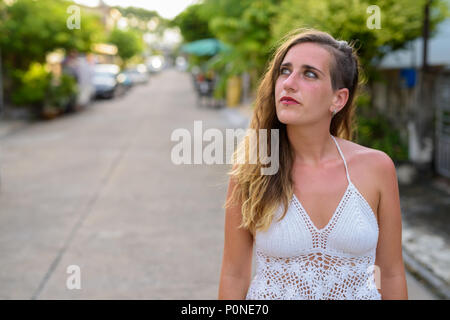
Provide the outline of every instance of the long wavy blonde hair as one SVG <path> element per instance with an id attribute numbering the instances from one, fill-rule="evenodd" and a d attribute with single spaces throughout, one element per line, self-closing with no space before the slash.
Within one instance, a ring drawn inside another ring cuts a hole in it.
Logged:
<path id="1" fill-rule="evenodd" d="M 282 62 L 289 49 L 294 45 L 307 42 L 318 44 L 330 52 L 333 58 L 330 64 L 331 83 L 333 90 L 348 88 L 349 96 L 347 103 L 331 120 L 330 133 L 348 140 L 352 140 L 355 129 L 354 117 L 355 111 L 355 100 L 359 84 L 360 65 L 355 49 L 345 41 L 338 41 L 329 34 L 318 30 L 301 28 L 292 31 L 282 38 L 270 61 L 259 85 L 254 103 L 254 109 L 249 128 L 244 138 L 239 144 L 233 155 L 234 166 L 228 173 L 237 185 L 223 207 L 227 208 L 237 204 L 242 204 L 242 222 L 240 227 L 248 229 L 254 236 L 257 230 L 267 230 L 271 223 L 275 212 L 282 202 L 284 210 L 280 220 L 284 218 L 290 201 L 293 195 L 293 183 L 291 175 L 294 155 L 286 133 L 286 125 L 279 121 L 276 114 L 275 99 L 275 83 L 279 75 L 279 69 Z M 248 141 L 250 131 L 256 132 L 259 142 L 259 129 L 267 129 L 267 149 L 270 155 L 271 140 L 270 129 L 279 129 L 279 168 L 274 175 L 261 175 L 261 168 L 266 166 L 261 163 L 254 164 L 238 162 L 239 157 L 250 152 Z"/>

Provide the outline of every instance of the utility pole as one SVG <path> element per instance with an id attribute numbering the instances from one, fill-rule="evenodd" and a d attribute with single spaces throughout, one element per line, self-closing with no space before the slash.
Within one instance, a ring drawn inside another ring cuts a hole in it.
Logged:
<path id="1" fill-rule="evenodd" d="M 419 113 L 418 124 L 419 146 L 425 149 L 425 141 L 424 137 L 431 138 L 433 144 L 435 143 L 434 134 L 431 134 L 427 129 L 432 121 L 429 114 L 434 108 L 431 97 L 432 93 L 430 92 L 431 88 L 428 80 L 430 68 L 428 61 L 428 47 L 430 27 L 430 8 L 433 0 L 427 0 L 424 7 L 423 26 L 423 54 L 421 78 L 420 103 L 422 106 L 421 112 Z M 430 169 L 434 171 L 434 157 L 431 153 L 430 160 Z"/>
<path id="2" fill-rule="evenodd" d="M 432 0 L 427 0 L 425 6 L 424 11 L 423 32 L 423 54 L 422 69 L 424 73 L 428 71 L 428 49 L 429 29 L 429 15 L 430 7 Z"/>
<path id="3" fill-rule="evenodd" d="M 2 117 L 5 111 L 4 108 L 4 104 L 3 85 L 3 78 L 2 59 L 2 47 L 0 43 L 0 118 Z M 1 1 L 0 6 L 0 16 L 2 21 L 6 20 L 5 16 L 6 14 L 6 10 L 5 3 Z"/>
<path id="4" fill-rule="evenodd" d="M 2 56 L 1 45 L 0 47 L 0 118 L 1 118 L 4 112 L 4 107 L 3 90 L 3 81 L 2 62 Z"/>

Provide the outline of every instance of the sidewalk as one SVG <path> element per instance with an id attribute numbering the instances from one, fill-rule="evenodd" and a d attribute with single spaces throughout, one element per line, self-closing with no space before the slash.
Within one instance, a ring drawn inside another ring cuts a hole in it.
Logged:
<path id="1" fill-rule="evenodd" d="M 399 183 L 400 198 L 402 213 L 402 238 L 404 263 L 407 270 L 439 297 L 445 299 L 450 299 L 450 180 L 440 177 L 438 178 L 419 174 L 420 178 L 408 184 Z M 249 121 L 253 110 L 249 102 L 233 108 L 229 108 L 233 114 L 238 114 Z"/>
<path id="2" fill-rule="evenodd" d="M 0 139 L 21 129 L 29 124 L 27 121 L 23 120 L 15 120 L 7 119 L 7 120 L 0 118 Z"/>
<path id="3" fill-rule="evenodd" d="M 249 127 L 252 111 L 250 102 L 247 104 L 243 104 L 233 107 L 226 107 L 222 108 L 219 112 L 221 117 L 226 118 L 231 125 L 235 128 L 241 128 L 245 129 Z"/>
<path id="4" fill-rule="evenodd" d="M 408 270 L 430 287 L 440 298 L 450 299 L 450 214 L 450 187 L 448 179 L 440 178 L 424 177 L 412 184 L 399 186 L 401 202 L 403 226 L 402 240 L 405 264 Z"/>
<path id="5" fill-rule="evenodd" d="M 4 107 L 3 113 L 0 113 L 0 139 L 21 129 L 27 126 L 32 122 L 31 117 L 28 110 L 16 108 L 16 109 L 9 107 Z"/>

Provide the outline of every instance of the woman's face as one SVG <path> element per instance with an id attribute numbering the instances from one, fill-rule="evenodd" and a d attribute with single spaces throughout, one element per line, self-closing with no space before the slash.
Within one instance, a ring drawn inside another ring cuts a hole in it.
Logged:
<path id="1" fill-rule="evenodd" d="M 280 66 L 279 76 L 275 85 L 275 97 L 276 111 L 279 121 L 285 124 L 291 124 L 295 125 L 304 124 L 309 124 L 331 118 L 331 112 L 335 109 L 338 111 L 344 106 L 348 97 L 348 89 L 343 89 L 333 92 L 331 84 L 330 71 L 329 72 L 332 57 L 330 53 L 320 45 L 308 42 L 295 45 L 289 49 Z M 294 99 L 299 103 L 283 101 L 282 97 L 289 97 Z"/>

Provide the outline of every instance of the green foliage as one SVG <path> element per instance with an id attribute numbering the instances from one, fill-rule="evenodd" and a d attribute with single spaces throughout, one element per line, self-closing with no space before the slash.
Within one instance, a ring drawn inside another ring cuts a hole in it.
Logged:
<path id="1" fill-rule="evenodd" d="M 43 103 L 51 81 L 51 74 L 45 70 L 44 66 L 38 63 L 32 63 L 28 71 L 17 70 L 12 74 L 16 80 L 20 84 L 16 90 L 14 90 L 11 96 L 13 102 L 18 105 L 22 105 L 41 106 Z"/>
<path id="2" fill-rule="evenodd" d="M 214 37 L 208 26 L 209 18 L 205 18 L 201 16 L 200 11 L 203 5 L 201 4 L 194 4 L 187 8 L 173 19 L 170 24 L 172 27 L 177 26 L 180 30 L 185 42 L 191 42 L 197 40 L 210 38 Z"/>
<path id="3" fill-rule="evenodd" d="M 393 159 L 397 161 L 407 160 L 408 156 L 408 148 L 406 143 L 401 138 L 399 129 L 394 126 L 386 117 L 375 109 L 370 108 L 371 95 L 366 89 L 359 92 L 356 101 L 357 108 L 356 111 L 357 115 L 356 132 L 356 142 L 362 145 L 372 148 L 384 151 L 386 153 Z"/>
<path id="4" fill-rule="evenodd" d="M 81 52 L 89 52 L 92 44 L 103 40 L 104 36 L 103 28 L 100 17 L 80 8 L 80 29 L 68 29 L 68 23 L 73 12 L 67 10 L 74 2 L 63 0 L 15 0 L 7 3 L 0 1 L 0 45 L 2 56 L 5 100 L 18 104 L 35 105 L 42 105 L 50 87 L 49 82 L 50 76 L 43 67 L 47 54 L 57 49 L 63 49 L 67 52 L 74 50 Z"/>
<path id="5" fill-rule="evenodd" d="M 366 20 L 374 13 L 367 13 L 367 8 L 374 3 L 369 0 L 330 0 L 326 1 L 304 0 L 288 0 L 281 3 L 280 12 L 284 13 L 276 17 L 273 24 L 273 39 L 279 39 L 292 29 L 304 27 L 315 28 L 329 33 L 336 38 L 351 41 L 355 41 L 359 56 L 365 69 L 371 69 L 370 62 L 377 62 L 387 53 L 393 50 L 404 48 L 407 43 L 421 36 L 422 32 L 423 14 L 425 0 L 380 0 L 375 3 L 380 9 L 381 29 L 368 29 Z M 435 29 L 436 25 L 444 19 L 447 13 L 442 0 L 432 1 L 431 30 Z"/>
<path id="6" fill-rule="evenodd" d="M 57 82 L 58 83 L 51 83 L 48 89 L 46 100 L 46 104 L 50 106 L 55 107 L 62 110 L 66 107 L 73 97 L 75 97 L 78 91 L 77 88 L 77 83 L 74 77 L 70 75 L 63 74 Z"/>
<path id="7" fill-rule="evenodd" d="M 169 25 L 170 21 L 163 18 L 155 11 L 129 6 L 131 7 L 123 7 L 117 6 L 113 7 L 120 12 L 122 16 L 128 19 L 128 28 L 132 30 L 136 31 L 142 35 L 149 31 L 162 37 L 164 32 Z M 154 25 L 150 31 L 149 26 L 149 25 L 150 21 Z"/>
<path id="8" fill-rule="evenodd" d="M 100 18 L 81 10 L 80 14 L 82 18 L 81 21 L 80 29 L 68 29 L 67 24 L 67 20 L 70 15 L 66 10 L 72 2 L 61 0 L 41 0 L 37 1 L 29 0 L 16 0 L 10 5 L 1 4 L 0 11 L 1 18 L 0 29 L 0 44 L 5 65 L 11 68 L 26 70 L 32 62 L 44 62 L 46 54 L 58 48 L 66 49 L 68 51 L 74 49 L 83 52 L 89 51 L 91 44 L 96 41 L 102 38 L 102 29 Z"/>
<path id="9" fill-rule="evenodd" d="M 272 20 L 279 12 L 276 5 L 278 1 L 274 0 L 206 0 L 202 9 L 202 15 L 210 18 L 209 26 L 211 30 L 218 39 L 231 46 L 235 50 L 228 56 L 223 56 L 229 66 L 231 74 L 239 74 L 246 70 L 257 70 L 257 74 L 261 74 L 268 57 L 271 34 L 270 33 Z"/>
<path id="10" fill-rule="evenodd" d="M 125 17 L 130 18 L 134 17 L 142 21 L 147 21 L 152 19 L 156 17 L 156 18 L 160 18 L 159 14 L 156 11 L 143 9 L 144 8 L 130 7 L 123 7 L 117 6 L 119 7 L 114 7 Z"/>
<path id="11" fill-rule="evenodd" d="M 210 59 L 205 65 L 207 70 L 214 70 L 216 74 L 220 75 L 219 80 L 216 84 L 214 90 L 214 97 L 217 99 L 221 99 L 225 98 L 226 94 L 227 83 L 228 79 L 234 75 L 240 74 L 246 70 L 246 66 L 244 62 L 240 64 L 238 62 L 240 58 L 238 52 L 234 49 L 230 52 L 225 54 L 221 53 Z"/>
<path id="12" fill-rule="evenodd" d="M 384 151 L 387 154 L 394 160 L 399 161 L 408 160 L 408 149 L 406 144 L 402 140 L 397 129 L 382 115 L 379 114 L 374 117 L 367 117 L 360 115 L 358 116 L 357 143 L 372 148 Z"/>
<path id="13" fill-rule="evenodd" d="M 72 76 L 64 74 L 56 81 L 52 78 L 52 74 L 46 70 L 42 64 L 36 63 L 32 63 L 29 69 L 25 72 L 21 70 L 16 70 L 13 72 L 15 79 L 19 84 L 17 88 L 11 93 L 12 101 L 17 105 L 25 105 L 38 110 L 46 105 L 57 108 L 62 110 L 73 96 L 77 93 L 77 86 L 76 81 Z"/>
<path id="14" fill-rule="evenodd" d="M 272 18 L 279 12 L 276 5 L 279 1 L 273 0 L 206 0 L 198 10 L 200 16 L 209 21 L 209 28 L 215 37 L 231 47 L 231 52 L 221 52 L 209 62 L 208 66 L 220 74 L 220 78 L 219 82 L 216 86 L 214 94 L 216 98 L 223 98 L 225 94 L 226 85 L 228 78 L 235 75 L 239 75 L 247 71 L 256 76 L 251 79 L 251 87 L 255 86 L 257 78 L 262 74 L 265 64 L 268 59 L 271 23 Z"/>
<path id="15" fill-rule="evenodd" d="M 130 59 L 134 56 L 142 52 L 144 48 L 142 37 L 136 31 L 132 30 L 126 30 L 114 29 L 111 33 L 108 40 L 111 43 L 117 46 L 118 50 L 118 54 L 123 61 L 125 62 Z"/>

